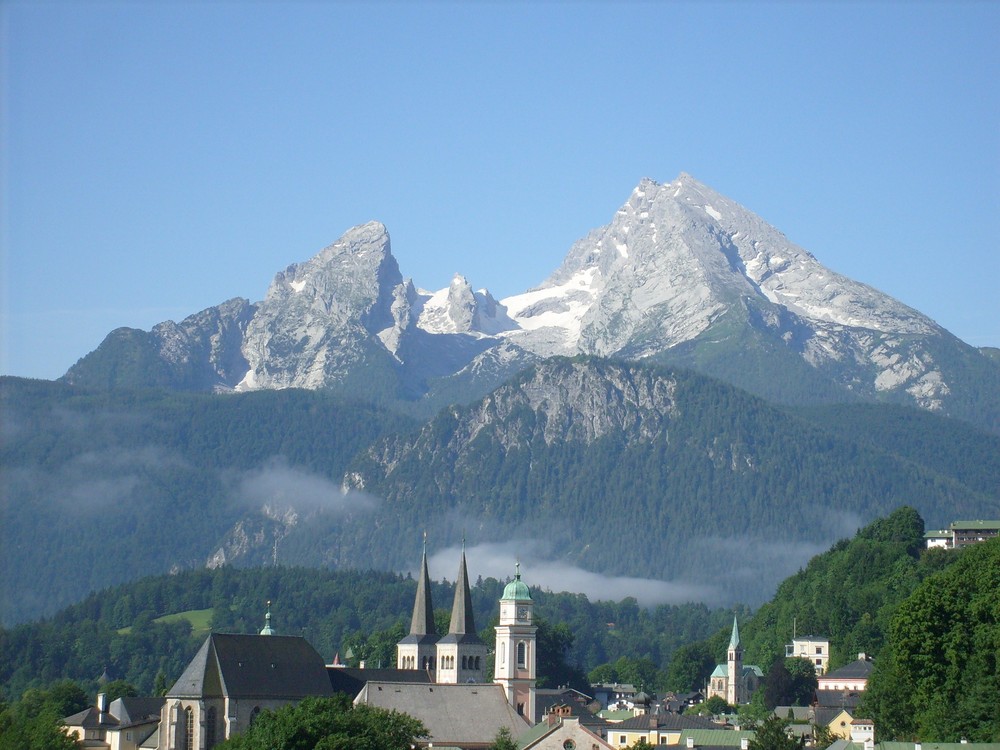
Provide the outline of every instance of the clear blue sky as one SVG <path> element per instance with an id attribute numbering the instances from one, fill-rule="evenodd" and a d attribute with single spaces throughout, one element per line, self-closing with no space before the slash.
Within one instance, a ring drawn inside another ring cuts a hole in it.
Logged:
<path id="1" fill-rule="evenodd" d="M 573 241 L 609 220 L 642 176 L 669 182 L 683 170 L 758 213 L 833 269 L 891 293 L 974 345 L 1000 345 L 1000 4 L 996 3 L 387 3 L 4 2 L 2 6 L 2 339 L 0 373 L 56 378 L 119 325 L 147 329 L 237 296 L 259 301 L 276 272 L 319 251 L 353 225 L 377 218 L 387 225 L 402 272 L 426 289 L 442 288 L 456 271 L 500 298 L 533 287 L 555 269 Z"/>

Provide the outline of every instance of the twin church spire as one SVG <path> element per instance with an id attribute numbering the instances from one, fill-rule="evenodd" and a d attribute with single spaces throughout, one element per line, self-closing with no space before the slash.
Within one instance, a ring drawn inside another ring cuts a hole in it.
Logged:
<path id="1" fill-rule="evenodd" d="M 427 562 L 426 539 L 425 535 L 421 566 L 409 633 L 397 645 L 397 668 L 429 670 L 434 676 L 436 682 L 447 683 L 481 682 L 483 679 L 487 649 L 477 634 L 475 627 L 471 593 L 468 577 L 464 543 L 461 557 L 448 634 L 437 636 L 434 619 L 430 580 Z"/>

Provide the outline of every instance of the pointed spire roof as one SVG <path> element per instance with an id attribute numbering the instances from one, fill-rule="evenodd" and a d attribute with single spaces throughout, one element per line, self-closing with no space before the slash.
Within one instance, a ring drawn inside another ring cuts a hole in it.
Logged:
<path id="1" fill-rule="evenodd" d="M 729 644 L 729 648 L 731 649 L 740 648 L 740 638 L 738 629 L 738 625 L 736 616 L 734 615 L 733 627 Z"/>
<path id="2" fill-rule="evenodd" d="M 449 630 L 450 634 L 476 634 L 470 586 L 468 578 L 464 540 L 459 570 L 457 579 L 451 619 Z"/>
<path id="3" fill-rule="evenodd" d="M 416 595 L 409 634 L 413 636 L 436 635 L 435 630 L 429 573 L 427 564 L 426 541 L 426 531 L 424 537 L 422 560 Z"/>
<path id="4" fill-rule="evenodd" d="M 265 618 L 265 627 L 258 633 L 262 636 L 273 636 L 275 633 L 271 626 L 271 615 L 270 611 L 271 601 L 267 600 L 267 608 Z"/>

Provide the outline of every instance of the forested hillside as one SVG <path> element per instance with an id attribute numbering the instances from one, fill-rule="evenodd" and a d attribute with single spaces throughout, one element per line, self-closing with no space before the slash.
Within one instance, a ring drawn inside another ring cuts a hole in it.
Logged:
<path id="1" fill-rule="evenodd" d="M 924 580 L 911 595 L 898 606 L 889 623 L 887 643 L 876 663 L 863 708 L 875 721 L 882 735 L 903 738 L 918 737 L 926 741 L 1000 741 L 1000 538 L 963 550 L 951 566 Z"/>
<path id="2" fill-rule="evenodd" d="M 882 441 L 878 433 L 881 407 L 850 413 L 859 424 L 837 429 L 775 407 L 744 392 L 694 373 L 589 359 L 550 360 L 520 375 L 479 403 L 444 411 L 417 433 L 384 438 L 351 465 L 350 472 L 366 490 L 385 498 L 394 515 L 385 521 L 402 534 L 414 518 L 441 518 L 440 528 L 457 537 L 464 523 L 495 538 L 530 539 L 542 535 L 549 553 L 593 570 L 685 581 L 701 588 L 704 595 L 756 604 L 770 596 L 773 586 L 839 537 L 850 535 L 866 522 L 907 502 L 942 523 L 957 517 L 982 517 L 999 506 L 998 491 L 987 479 L 1000 439 L 930 414 L 927 421 L 915 420 L 906 439 Z M 971 444 L 968 461 L 926 460 L 926 453 L 944 445 L 949 435 Z M 370 545 L 378 543 L 372 528 L 351 529 Z M 656 554 L 630 540 L 656 538 Z"/>
<path id="3" fill-rule="evenodd" d="M 396 642 L 408 627 L 416 588 L 415 580 L 389 573 L 345 571 L 337 572 L 297 568 L 234 569 L 226 567 L 150 578 L 98 592 L 47 620 L 0 631 L 0 690 L 9 699 L 16 699 L 27 687 L 42 687 L 64 678 L 77 681 L 93 693 L 103 672 L 132 684 L 145 694 L 172 684 L 211 629 L 220 632 L 256 633 L 263 626 L 266 601 L 272 601 L 272 625 L 280 634 L 305 636 L 329 662 L 337 653 L 356 664 L 362 658 L 371 666 L 393 664 Z M 539 664 L 541 678 L 555 682 L 624 656 L 648 659 L 660 667 L 667 665 L 673 652 L 682 644 L 708 636 L 733 616 L 733 610 L 712 610 L 697 604 L 641 609 L 634 600 L 595 602 L 580 594 L 546 592 L 532 589 L 537 615 L 544 624 L 540 640 L 546 647 Z M 492 643 L 498 601 L 506 582 L 490 578 L 478 581 L 471 590 L 477 625 L 486 643 Z M 437 581 L 431 587 L 439 630 L 447 632 L 454 586 Z M 193 630 L 192 620 L 204 626 Z"/>
<path id="4" fill-rule="evenodd" d="M 958 550 L 926 549 L 923 542 L 924 522 L 912 508 L 904 507 L 860 530 L 854 538 L 840 541 L 779 586 L 775 596 L 739 627 L 747 663 L 759 665 L 767 675 L 777 662 L 784 662 L 784 644 L 791 642 L 793 631 L 829 637 L 831 644 L 831 670 L 854 660 L 861 651 L 874 659 L 874 671 L 859 715 L 875 718 L 879 738 L 955 742 L 963 737 L 979 741 L 1000 741 L 1000 571 L 1000 539 Z M 675 652 L 672 674 L 690 687 L 704 684 L 711 666 L 724 660 L 730 629 L 725 627 L 703 642 L 691 644 Z"/>
<path id="5" fill-rule="evenodd" d="M 414 563 L 415 547 L 398 543 L 429 527 L 440 550 L 467 538 L 470 545 L 504 543 L 535 550 L 541 562 L 554 561 L 594 573 L 670 581 L 701 602 L 755 604 L 766 599 L 780 580 L 830 543 L 905 502 L 940 526 L 960 517 L 992 517 L 1000 505 L 1000 439 L 953 420 L 892 406 L 847 406 L 791 412 L 694 372 L 586 359 L 554 360 L 527 371 L 474 405 L 449 408 L 425 424 L 321 392 L 291 390 L 222 395 L 148 391 L 90 391 L 42 381 L 0 378 L 2 404 L 0 571 L 0 616 L 7 625 L 49 614 L 95 590 L 145 575 L 217 565 L 289 565 L 406 570 Z M 655 540 L 656 554 L 636 540 Z M 771 543 L 779 527 L 784 544 Z"/>
<path id="6" fill-rule="evenodd" d="M 177 568 L 202 567 L 234 523 L 269 501 L 277 508 L 296 504 L 303 513 L 336 501 L 341 476 L 350 457 L 378 436 L 410 427 L 405 418 L 309 391 L 285 390 L 232 396 L 154 391 L 88 391 L 46 381 L 0 378 L 0 409 L 3 413 L 0 490 L 0 622 L 11 624 L 51 613 L 96 589 Z"/>

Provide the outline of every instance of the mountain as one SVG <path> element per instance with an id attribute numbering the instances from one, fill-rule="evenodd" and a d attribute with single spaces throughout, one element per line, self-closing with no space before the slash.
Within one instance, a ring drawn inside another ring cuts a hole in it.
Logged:
<path id="1" fill-rule="evenodd" d="M 324 390 L 282 389 L 220 395 L 164 391 L 92 390 L 60 383 L 0 377 L 3 440 L 0 449 L 0 613 L 7 624 L 51 613 L 88 592 L 154 573 L 211 566 L 303 565 L 345 569 L 409 570 L 417 559 L 420 530 L 427 529 L 437 549 L 456 547 L 464 537 L 494 558 L 531 560 L 534 580 L 558 590 L 582 578 L 651 601 L 757 602 L 815 553 L 871 518 L 907 502 L 937 525 L 962 517 L 989 518 L 1000 504 L 995 479 L 1000 471 L 1000 437 L 931 413 L 878 404 L 783 409 L 694 371 L 589 358 L 552 358 L 533 366 L 473 404 L 448 408 L 424 423 L 343 399 Z"/>
<path id="2" fill-rule="evenodd" d="M 406 404 L 428 415 L 446 404 L 476 400 L 528 365 L 554 355 L 591 355 L 685 365 L 782 403 L 893 401 L 956 416 L 1000 432 L 1000 364 L 994 356 L 965 344 L 919 312 L 870 287 L 833 272 L 750 211 L 685 174 L 666 185 L 643 179 L 609 223 L 576 242 L 554 273 L 535 289 L 499 301 L 458 275 L 445 290 L 426 292 L 401 275 L 385 226 L 375 221 L 354 228 L 314 257 L 277 273 L 262 303 L 236 299 L 175 323 L 162 323 L 149 333 L 120 328 L 63 376 L 68 383 L 97 387 L 165 386 L 187 390 L 327 389 L 382 403 Z"/>

